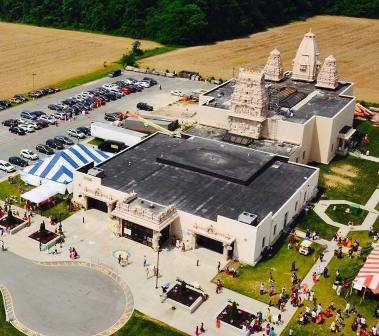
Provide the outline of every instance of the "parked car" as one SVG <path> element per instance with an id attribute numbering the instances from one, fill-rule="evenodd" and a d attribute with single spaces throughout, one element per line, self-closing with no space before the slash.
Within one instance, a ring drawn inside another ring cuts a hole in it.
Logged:
<path id="1" fill-rule="evenodd" d="M 57 119 L 51 116 L 45 115 L 47 116 L 42 116 L 37 120 L 41 120 L 46 122 L 50 124 L 56 124 L 57 121 L 55 120 Z"/>
<path id="2" fill-rule="evenodd" d="M 12 105 L 10 101 L 4 100 L 0 100 L 0 105 L 5 107 L 6 108 L 11 107 L 11 105 Z"/>
<path id="3" fill-rule="evenodd" d="M 141 110 L 149 111 L 153 111 L 153 106 L 150 105 L 146 103 L 141 102 L 137 104 L 136 107 Z"/>
<path id="4" fill-rule="evenodd" d="M 19 123 L 18 128 L 20 128 L 26 132 L 28 133 L 32 133 L 35 132 L 35 128 L 31 125 L 27 124 L 20 124 Z"/>
<path id="5" fill-rule="evenodd" d="M 27 149 L 24 149 L 20 151 L 20 156 L 26 159 L 33 160 L 38 160 L 38 155 L 33 152 L 32 151 Z"/>
<path id="6" fill-rule="evenodd" d="M 41 124 L 36 121 L 31 121 L 26 124 L 27 125 L 33 126 L 32 127 L 36 130 L 38 130 L 42 129 L 42 128 Z"/>
<path id="7" fill-rule="evenodd" d="M 15 95 L 14 97 L 10 99 L 10 102 L 13 103 L 18 104 L 24 102 L 28 100 L 25 96 L 21 95 Z"/>
<path id="8" fill-rule="evenodd" d="M 46 121 L 41 119 L 37 119 L 36 122 L 37 123 L 42 127 L 40 128 L 45 128 L 49 126 L 50 125 L 49 122 Z"/>
<path id="9" fill-rule="evenodd" d="M 52 116 L 57 119 L 64 120 L 68 117 L 66 113 L 64 112 L 56 112 L 52 113 Z"/>
<path id="10" fill-rule="evenodd" d="M 91 134 L 91 129 L 88 127 L 81 126 L 83 127 L 78 127 L 77 130 L 82 133 L 83 133 L 88 136 L 92 135 Z"/>
<path id="11" fill-rule="evenodd" d="M 153 86 L 157 84 L 157 81 L 152 78 L 148 77 L 144 77 L 143 80 L 144 81 L 149 83 L 151 85 L 149 86 Z"/>
<path id="12" fill-rule="evenodd" d="M 22 128 L 18 127 L 10 127 L 9 130 L 9 132 L 19 135 L 25 135 L 26 133 Z"/>
<path id="13" fill-rule="evenodd" d="M 180 97 L 184 96 L 184 93 L 182 91 L 178 90 L 173 90 L 169 93 L 172 95 L 176 96 L 180 96 Z"/>
<path id="14" fill-rule="evenodd" d="M 54 150 L 48 146 L 43 144 L 39 144 L 36 146 L 36 150 L 41 153 L 48 155 L 50 155 L 54 154 Z"/>
<path id="15" fill-rule="evenodd" d="M 19 123 L 18 120 L 12 119 L 6 119 L 8 120 L 4 120 L 2 123 L 3 126 L 10 127 L 16 127 L 18 124 Z"/>
<path id="16" fill-rule="evenodd" d="M 78 129 L 70 129 L 68 132 L 68 133 L 70 136 L 75 137 L 79 139 L 82 139 L 86 137 L 84 133 L 79 131 Z"/>
<path id="17" fill-rule="evenodd" d="M 8 173 L 14 172 L 16 170 L 14 166 L 8 162 L 3 160 L 0 160 L 0 170 L 6 171 Z"/>
<path id="18" fill-rule="evenodd" d="M 22 167 L 24 167 L 28 166 L 28 161 L 25 160 L 20 157 L 15 156 L 11 156 L 13 157 L 10 157 L 8 161 L 12 164 L 15 165 Z"/>
<path id="19" fill-rule="evenodd" d="M 105 112 L 104 118 L 105 120 L 110 121 L 116 121 L 117 119 L 121 114 L 121 112 L 107 112 L 106 114 Z"/>
<path id="20" fill-rule="evenodd" d="M 52 148 L 57 149 L 59 150 L 64 149 L 64 145 L 59 141 L 54 139 L 49 139 L 46 141 L 46 145 Z"/>
<path id="21" fill-rule="evenodd" d="M 32 113 L 38 117 L 36 118 L 39 118 L 44 115 L 48 115 L 44 112 L 42 111 L 33 111 Z"/>
<path id="22" fill-rule="evenodd" d="M 27 111 L 23 111 L 20 113 L 20 117 L 25 119 L 32 120 L 36 120 L 37 118 L 37 116 L 32 112 Z"/>
<path id="23" fill-rule="evenodd" d="M 65 136 L 55 136 L 54 139 L 57 140 L 66 145 L 72 145 L 75 143 L 72 140 Z"/>
<path id="24" fill-rule="evenodd" d="M 133 84 L 141 86 L 145 88 L 149 88 L 151 86 L 149 82 L 143 81 L 139 81 Z"/>
<path id="25" fill-rule="evenodd" d="M 119 70 L 114 70 L 109 73 L 108 76 L 109 77 L 113 78 L 116 77 L 120 76 L 121 74 L 121 70 L 117 69 Z"/>

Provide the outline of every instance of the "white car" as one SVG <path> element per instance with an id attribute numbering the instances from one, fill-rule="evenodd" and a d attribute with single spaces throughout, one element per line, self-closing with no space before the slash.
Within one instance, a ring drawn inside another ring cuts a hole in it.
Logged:
<path id="1" fill-rule="evenodd" d="M 24 149 L 20 151 L 20 156 L 26 159 L 33 160 L 37 160 L 39 159 L 38 155 L 33 152 L 32 151 L 27 149 Z"/>
<path id="2" fill-rule="evenodd" d="M 106 84 L 102 85 L 103 88 L 108 90 L 113 89 L 117 87 L 117 85 L 113 84 Z"/>
<path id="3" fill-rule="evenodd" d="M 67 114 L 63 112 L 54 112 L 52 115 L 53 117 L 57 119 L 64 120 L 69 117 L 67 115 Z"/>
<path id="4" fill-rule="evenodd" d="M 36 122 L 32 121 L 30 122 L 27 123 L 27 124 L 32 126 L 35 130 L 39 130 L 43 127 Z"/>
<path id="5" fill-rule="evenodd" d="M 82 139 L 86 137 L 85 134 L 76 129 L 69 129 L 68 134 L 73 137 L 75 137 L 79 139 Z"/>
<path id="6" fill-rule="evenodd" d="M 182 91 L 178 90 L 174 90 L 170 92 L 171 95 L 183 97 L 184 95 L 184 93 Z"/>
<path id="7" fill-rule="evenodd" d="M 16 170 L 14 166 L 8 162 L 3 160 L 0 160 L 0 170 L 6 171 L 8 173 L 14 172 Z"/>
<path id="8" fill-rule="evenodd" d="M 139 81 L 134 84 L 136 84 L 141 86 L 145 88 L 149 88 L 150 86 L 151 85 L 147 82 L 143 81 Z"/>
<path id="9" fill-rule="evenodd" d="M 42 115 L 39 119 L 49 123 L 50 124 L 55 124 L 56 122 L 56 118 L 52 117 L 54 116 L 48 115 L 50 116 L 46 115 Z"/>
<path id="10" fill-rule="evenodd" d="M 31 125 L 27 124 L 20 124 L 17 126 L 26 132 L 29 133 L 35 132 L 35 128 Z"/>

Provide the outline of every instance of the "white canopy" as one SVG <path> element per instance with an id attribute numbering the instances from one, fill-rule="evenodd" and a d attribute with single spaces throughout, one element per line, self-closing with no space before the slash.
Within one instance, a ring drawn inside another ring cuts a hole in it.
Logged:
<path id="1" fill-rule="evenodd" d="M 58 192 L 59 191 L 55 190 L 49 186 L 45 185 L 41 185 L 41 186 L 35 188 L 21 195 L 22 199 L 28 200 L 33 203 L 39 204 L 47 200 L 51 197 L 55 196 Z"/>

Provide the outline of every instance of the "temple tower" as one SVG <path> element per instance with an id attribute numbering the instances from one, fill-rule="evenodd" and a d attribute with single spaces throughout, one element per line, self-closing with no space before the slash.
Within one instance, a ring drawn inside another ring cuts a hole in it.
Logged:
<path id="1" fill-rule="evenodd" d="M 278 82 L 283 79 L 284 75 L 284 73 L 279 50 L 275 49 L 273 50 L 272 50 L 268 58 L 265 68 L 264 67 L 265 79 L 268 80 Z"/>
<path id="2" fill-rule="evenodd" d="M 331 55 L 326 58 L 322 67 L 318 75 L 317 80 L 316 87 L 324 88 L 329 89 L 334 89 L 337 87 L 338 83 L 338 73 L 336 65 L 336 60 L 333 55 Z"/>
<path id="3" fill-rule="evenodd" d="M 298 49 L 295 57 L 293 61 L 292 79 L 304 81 L 311 82 L 315 81 L 317 77 L 317 73 L 321 64 L 319 60 L 319 51 L 316 39 L 316 35 L 310 31 L 304 35 L 303 39 Z"/>
<path id="4" fill-rule="evenodd" d="M 268 95 L 264 80 L 264 73 L 260 71 L 255 71 L 250 69 L 240 68 L 239 73 L 231 100 L 231 108 L 228 115 L 229 123 L 229 132 L 235 134 L 251 138 L 258 139 L 261 135 L 264 121 L 267 119 L 268 105 Z"/>

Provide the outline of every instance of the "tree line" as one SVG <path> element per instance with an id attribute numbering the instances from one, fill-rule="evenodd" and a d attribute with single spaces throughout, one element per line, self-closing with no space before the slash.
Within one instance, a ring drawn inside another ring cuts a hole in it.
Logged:
<path id="1" fill-rule="evenodd" d="M 0 0 L 0 19 L 5 21 L 26 23 L 36 25 L 98 32 L 131 37 L 138 39 L 151 39 L 165 44 L 184 45 L 192 45 L 243 36 L 270 27 L 322 13 L 355 16 L 361 16 L 379 18 L 379 0 L 228 0 L 27 0 Z"/>

